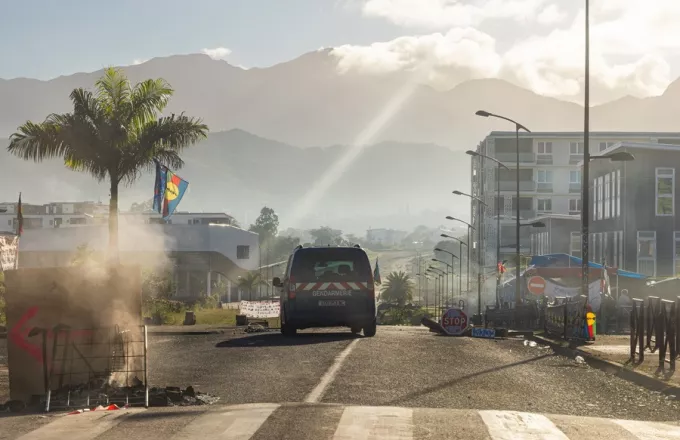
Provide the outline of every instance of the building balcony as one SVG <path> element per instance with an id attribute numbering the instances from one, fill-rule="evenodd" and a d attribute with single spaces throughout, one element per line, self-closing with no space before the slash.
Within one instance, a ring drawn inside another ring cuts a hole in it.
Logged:
<path id="1" fill-rule="evenodd" d="M 536 157 L 536 164 L 539 165 L 552 165 L 553 163 L 553 156 L 550 154 L 538 154 Z"/>
<path id="2" fill-rule="evenodd" d="M 496 153 L 494 157 L 501 162 L 505 164 L 511 164 L 516 163 L 517 159 L 516 153 L 512 152 L 513 153 Z M 531 152 L 520 152 L 519 159 L 519 163 L 530 164 L 534 164 L 536 161 L 535 153 Z"/>
<path id="3" fill-rule="evenodd" d="M 541 182 L 537 183 L 537 192 L 542 193 L 552 193 L 553 191 L 553 183 L 551 182 Z"/>
<path id="4" fill-rule="evenodd" d="M 582 188 L 581 183 L 570 183 L 569 186 L 569 193 L 580 193 Z"/>
<path id="5" fill-rule="evenodd" d="M 516 191 L 516 181 L 500 181 L 500 191 Z M 532 192 L 536 190 L 536 182 L 532 181 L 520 181 L 520 191 L 530 191 Z"/>

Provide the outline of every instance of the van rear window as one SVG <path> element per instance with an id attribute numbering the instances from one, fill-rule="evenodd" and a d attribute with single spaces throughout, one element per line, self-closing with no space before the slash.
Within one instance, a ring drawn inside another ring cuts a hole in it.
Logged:
<path id="1" fill-rule="evenodd" d="M 369 281 L 371 277 L 371 266 L 364 251 L 354 248 L 310 248 L 298 250 L 295 254 L 291 274 L 296 280 L 309 282 L 314 281 L 338 281 L 339 279 L 347 281 Z"/>

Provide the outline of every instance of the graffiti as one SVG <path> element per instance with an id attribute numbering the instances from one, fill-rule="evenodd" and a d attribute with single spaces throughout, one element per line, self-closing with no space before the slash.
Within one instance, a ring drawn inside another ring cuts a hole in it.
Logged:
<path id="1" fill-rule="evenodd" d="M 55 342 L 60 334 L 65 334 L 68 326 L 60 324 L 51 329 L 42 329 L 31 325 L 31 320 L 37 315 L 40 310 L 38 306 L 32 306 L 24 313 L 10 330 L 8 334 L 9 340 L 20 349 L 26 352 L 37 362 L 41 364 L 44 362 L 43 353 L 43 341 L 35 336 L 44 334 L 45 342 Z M 68 330 L 69 338 L 73 339 L 84 338 L 92 335 L 92 330 Z"/>

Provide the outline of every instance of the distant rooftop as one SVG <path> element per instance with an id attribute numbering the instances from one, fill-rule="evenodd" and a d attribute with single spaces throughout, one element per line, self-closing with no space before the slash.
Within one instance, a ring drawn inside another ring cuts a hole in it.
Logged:
<path id="1" fill-rule="evenodd" d="M 643 138 L 674 137 L 680 138 L 680 132 L 650 132 L 628 131 L 591 131 L 589 134 L 590 138 L 618 138 L 623 137 L 634 138 L 639 137 Z M 548 138 L 552 137 L 561 138 L 573 137 L 578 138 L 583 138 L 583 131 L 557 131 L 535 132 L 528 133 L 520 131 L 519 136 L 525 138 L 534 138 L 539 137 Z M 487 137 L 515 137 L 515 131 L 491 131 Z"/>

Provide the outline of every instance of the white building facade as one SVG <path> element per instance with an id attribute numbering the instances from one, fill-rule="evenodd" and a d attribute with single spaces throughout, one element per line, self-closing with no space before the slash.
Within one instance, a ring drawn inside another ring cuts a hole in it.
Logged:
<path id="1" fill-rule="evenodd" d="M 476 152 L 498 160 L 510 170 L 499 168 L 495 162 L 481 157 L 472 157 L 471 172 L 471 194 L 481 199 L 486 206 L 473 202 L 471 206 L 472 223 L 475 228 L 473 249 L 481 249 L 481 260 L 484 267 L 492 271 L 496 264 L 497 240 L 500 232 L 501 256 L 513 254 L 517 242 L 515 228 L 516 209 L 519 203 L 520 218 L 524 224 L 538 217 L 554 214 L 580 216 L 581 208 L 581 166 L 583 151 L 583 132 L 519 132 L 519 168 L 517 162 L 516 132 L 507 132 L 491 132 L 477 147 Z M 680 145 L 680 133 L 650 132 L 590 132 L 590 152 L 593 156 L 619 142 L 654 143 Z M 520 240 L 521 253 L 527 255 L 531 254 L 531 227 L 521 227 Z M 494 291 L 495 282 L 485 284 L 485 290 Z M 516 186 L 519 177 L 520 199 L 516 199 Z M 497 226 L 497 215 L 501 217 L 499 232 Z M 498 184 L 500 184 L 500 197 L 496 198 Z"/>

